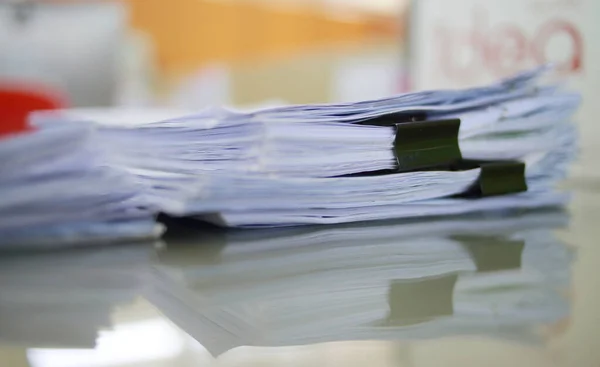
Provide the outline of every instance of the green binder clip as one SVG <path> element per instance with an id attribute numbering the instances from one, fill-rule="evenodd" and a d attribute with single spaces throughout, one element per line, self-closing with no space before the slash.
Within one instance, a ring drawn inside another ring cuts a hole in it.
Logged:
<path id="1" fill-rule="evenodd" d="M 460 119 L 443 120 L 401 123 L 396 125 L 396 134 L 394 144 L 394 153 L 396 158 L 399 171 L 408 171 L 449 165 L 462 159 L 462 155 L 460 150 L 458 137 L 460 126 Z"/>
<path id="2" fill-rule="evenodd" d="M 410 171 L 445 166 L 460 160 L 462 157 L 459 145 L 458 135 L 460 127 L 460 119 L 432 120 L 427 120 L 427 113 L 419 111 L 410 111 L 408 112 L 400 112 L 381 115 L 358 123 L 362 125 L 389 127 L 395 127 L 396 132 L 393 151 L 397 162 L 397 167 L 393 172 L 404 171 Z"/>
<path id="3" fill-rule="evenodd" d="M 484 197 L 509 194 L 528 191 L 525 172 L 526 168 L 525 163 L 518 161 L 486 161 L 464 160 L 457 164 L 454 168 L 460 170 L 471 169 L 479 167 L 481 171 L 478 179 L 470 189 L 460 196 L 467 197 Z"/>

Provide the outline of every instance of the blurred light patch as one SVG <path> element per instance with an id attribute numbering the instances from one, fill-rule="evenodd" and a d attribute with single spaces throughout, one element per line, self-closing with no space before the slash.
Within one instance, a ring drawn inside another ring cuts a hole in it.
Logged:
<path id="1" fill-rule="evenodd" d="M 115 326 L 114 330 L 101 332 L 98 338 L 96 349 L 92 350 L 80 349 L 28 349 L 27 354 L 31 367 L 79 367 L 84 366 L 93 367 L 116 366 L 153 361 L 172 358 L 178 356 L 183 352 L 186 342 L 185 335 L 181 333 L 165 320 L 156 319 L 146 321 L 121 324 Z"/>

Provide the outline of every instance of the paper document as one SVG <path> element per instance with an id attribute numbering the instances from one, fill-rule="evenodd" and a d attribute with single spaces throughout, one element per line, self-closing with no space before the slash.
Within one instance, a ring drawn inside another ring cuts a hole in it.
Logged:
<path id="1" fill-rule="evenodd" d="M 0 207 L 12 215 L 0 228 L 49 223 L 58 216 L 49 214 L 60 207 L 62 220 L 93 218 L 102 221 L 117 219 L 137 219 L 146 212 L 192 217 L 227 226 L 282 226 L 420 217 L 562 205 L 567 197 L 554 191 L 577 152 L 577 136 L 572 117 L 580 103 L 580 95 L 555 84 L 545 84 L 542 78 L 547 68 L 541 67 L 480 88 L 417 92 L 376 100 L 351 103 L 286 106 L 244 112 L 231 109 L 207 109 L 190 115 L 187 111 L 150 110 L 139 113 L 109 109 L 52 111 L 34 114 L 31 121 L 42 133 L 33 135 L 37 139 L 77 126 L 91 126 L 89 135 L 95 144 L 69 143 L 57 147 L 48 136 L 48 149 L 57 157 L 52 166 L 36 165 L 33 155 L 27 172 L 56 174 L 52 181 L 18 177 L 20 170 L 7 166 L 6 170 L 17 179 L 27 180 L 28 186 L 6 186 L 12 195 Z M 77 156 L 66 151 L 76 144 L 82 153 Z M 78 188 L 66 191 L 61 188 L 69 184 Z M 14 148 L 14 142 L 4 148 L 7 152 Z"/>

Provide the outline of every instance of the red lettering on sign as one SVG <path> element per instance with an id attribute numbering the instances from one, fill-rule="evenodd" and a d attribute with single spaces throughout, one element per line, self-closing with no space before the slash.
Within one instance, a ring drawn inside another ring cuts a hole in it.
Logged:
<path id="1" fill-rule="evenodd" d="M 533 33 L 528 35 L 522 27 L 515 23 L 503 23 L 490 26 L 487 15 L 484 11 L 478 10 L 473 13 L 473 25 L 467 29 L 440 25 L 435 30 L 436 41 L 434 45 L 438 54 L 438 64 L 444 76 L 456 81 L 466 83 L 480 79 L 482 73 L 490 74 L 495 77 L 502 77 L 529 67 L 550 62 L 555 63 L 558 72 L 569 74 L 583 72 L 584 39 L 576 25 L 564 19 L 549 19 L 542 23 Z M 549 55 L 549 44 L 562 37 L 567 39 L 570 46 L 554 58 Z"/>
<path id="2" fill-rule="evenodd" d="M 483 45 L 484 59 L 486 65 L 494 75 L 506 75 L 511 74 L 519 70 L 520 66 L 526 62 L 528 55 L 528 40 L 522 31 L 518 28 L 510 24 L 501 24 L 491 29 L 484 41 Z"/>
<path id="3" fill-rule="evenodd" d="M 566 73 L 572 73 L 580 71 L 583 67 L 582 62 L 584 49 L 582 35 L 574 25 L 564 20 L 553 20 L 544 24 L 537 32 L 532 43 L 532 51 L 535 61 L 540 64 L 552 61 L 546 57 L 546 51 L 548 43 L 556 36 L 565 35 L 569 38 L 572 48 L 568 58 L 564 61 L 557 64 L 557 69 Z"/>

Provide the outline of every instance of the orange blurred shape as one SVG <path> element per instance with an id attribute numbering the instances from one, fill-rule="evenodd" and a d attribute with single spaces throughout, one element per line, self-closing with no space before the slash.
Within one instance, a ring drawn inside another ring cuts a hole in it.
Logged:
<path id="1" fill-rule="evenodd" d="M 397 37 L 399 33 L 397 16 L 372 16 L 365 14 L 352 18 L 334 16 L 318 6 L 301 5 L 293 6 L 286 2 L 280 4 L 276 2 L 193 0 L 124 0 L 129 6 L 132 26 L 149 34 L 155 42 L 161 67 L 169 74 L 187 73 L 214 62 L 237 63 L 293 55 L 315 47 L 328 47 L 332 45 L 363 42 L 373 37 Z"/>
<path id="2" fill-rule="evenodd" d="M 10 134 L 26 131 L 31 129 L 27 122 L 28 114 L 34 111 L 42 110 L 59 109 L 65 107 L 64 100 L 61 94 L 47 87 L 28 83 L 2 83 L 0 80 L 0 138 Z"/>

